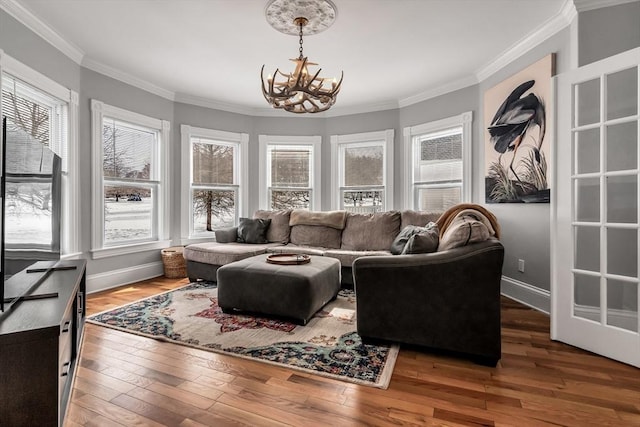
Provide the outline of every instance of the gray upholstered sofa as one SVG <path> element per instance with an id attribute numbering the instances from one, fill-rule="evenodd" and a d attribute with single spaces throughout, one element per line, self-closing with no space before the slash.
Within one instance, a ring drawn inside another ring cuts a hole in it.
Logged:
<path id="1" fill-rule="evenodd" d="M 343 211 L 329 211 L 325 212 L 300 210 L 290 210 L 270 211 L 260 210 L 255 212 L 254 218 L 270 220 L 264 243 L 238 243 L 236 227 L 216 231 L 216 242 L 196 243 L 187 246 L 183 253 L 186 260 L 187 275 L 191 281 L 202 280 L 216 281 L 216 272 L 220 266 L 249 257 L 266 253 L 302 253 L 327 256 L 337 258 L 341 263 L 343 285 L 353 285 L 351 268 L 354 260 L 362 256 L 391 255 L 390 248 L 394 240 L 402 229 L 408 225 L 423 226 L 439 218 L 441 214 L 435 214 L 408 210 L 404 211 L 391 211 L 372 214 L 362 214 Z"/>
<path id="2" fill-rule="evenodd" d="M 434 253 L 409 255 L 363 257 L 354 261 L 353 272 L 357 297 L 357 332 L 365 340 L 381 340 L 405 343 L 464 354 L 479 363 L 494 366 L 501 357 L 500 298 L 500 287 L 504 250 L 502 245 L 495 237 L 488 240 Z"/>

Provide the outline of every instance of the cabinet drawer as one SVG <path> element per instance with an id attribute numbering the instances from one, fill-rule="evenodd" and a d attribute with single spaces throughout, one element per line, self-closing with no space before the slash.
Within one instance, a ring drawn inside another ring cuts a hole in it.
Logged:
<path id="1" fill-rule="evenodd" d="M 59 364 L 58 379 L 58 400 L 63 395 L 65 387 L 70 379 L 71 363 L 71 347 L 70 345 L 65 348 L 63 353 L 60 354 Z"/>
<path id="2" fill-rule="evenodd" d="M 74 321 L 74 313 L 72 309 L 69 309 L 65 314 L 60 325 L 59 344 L 59 359 L 63 353 L 65 348 L 69 348 L 71 346 L 73 333 Z"/>

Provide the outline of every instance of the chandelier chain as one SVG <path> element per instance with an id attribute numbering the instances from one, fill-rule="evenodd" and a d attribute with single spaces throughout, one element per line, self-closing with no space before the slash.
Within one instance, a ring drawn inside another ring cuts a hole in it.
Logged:
<path id="1" fill-rule="evenodd" d="M 303 25 L 305 25 L 301 22 L 300 21 L 299 28 L 300 28 L 299 33 L 299 59 L 303 59 L 304 55 L 303 54 Z"/>

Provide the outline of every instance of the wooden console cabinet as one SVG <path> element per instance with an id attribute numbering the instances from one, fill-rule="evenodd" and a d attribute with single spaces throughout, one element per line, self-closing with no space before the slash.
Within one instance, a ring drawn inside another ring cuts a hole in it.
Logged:
<path id="1" fill-rule="evenodd" d="M 33 299 L 26 299 L 18 302 L 0 314 L 0 426 L 62 426 L 73 383 L 73 378 L 78 364 L 85 317 L 86 285 L 86 260 L 66 260 L 57 262 L 56 266 L 66 268 L 48 272 L 20 272 L 9 279 L 5 284 L 5 298 L 21 294 L 28 285 L 40 279 L 42 283 L 28 293 Z M 38 262 L 29 268 L 49 267 L 51 262 Z"/>

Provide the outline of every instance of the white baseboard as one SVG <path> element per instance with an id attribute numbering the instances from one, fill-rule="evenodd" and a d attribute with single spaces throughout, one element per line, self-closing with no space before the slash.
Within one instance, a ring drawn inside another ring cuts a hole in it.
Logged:
<path id="1" fill-rule="evenodd" d="M 629 331 L 637 331 L 638 313 L 635 311 L 619 309 L 608 309 L 606 323 L 611 326 L 614 326 L 625 329 Z M 584 305 L 576 305 L 574 309 L 574 316 L 588 319 L 599 323 L 601 320 L 600 307 L 596 307 Z"/>
<path id="2" fill-rule="evenodd" d="M 501 285 L 501 294 L 509 298 L 519 302 L 525 305 L 548 314 L 550 313 L 550 291 L 544 290 L 536 287 L 524 282 L 504 276 L 502 276 Z"/>
<path id="3" fill-rule="evenodd" d="M 162 262 L 155 262 L 132 267 L 111 271 L 104 273 L 91 274 L 87 276 L 87 293 L 92 293 L 109 289 L 123 285 L 149 279 L 164 275 L 164 267 Z"/>

